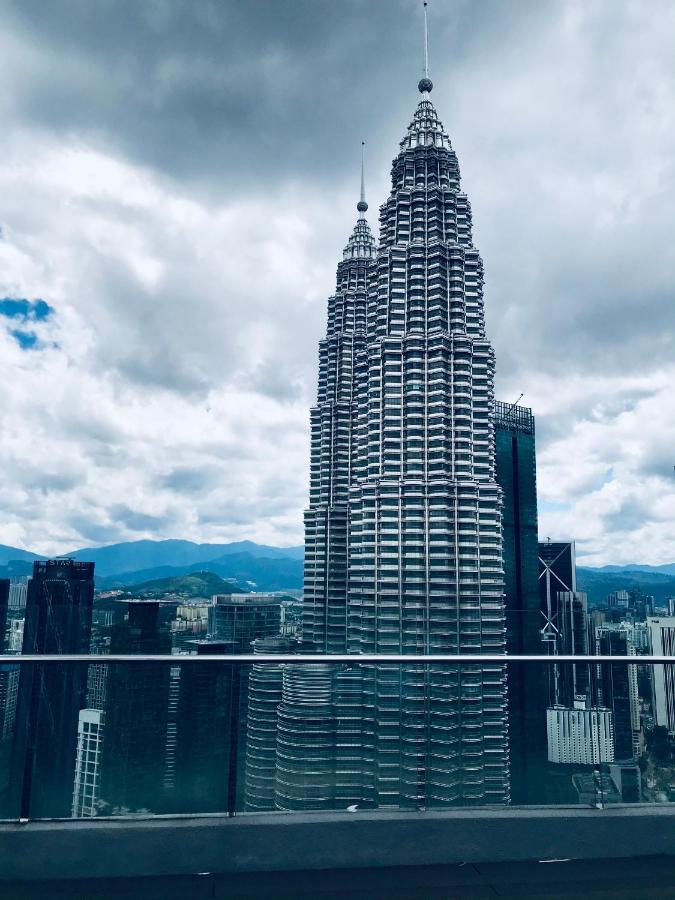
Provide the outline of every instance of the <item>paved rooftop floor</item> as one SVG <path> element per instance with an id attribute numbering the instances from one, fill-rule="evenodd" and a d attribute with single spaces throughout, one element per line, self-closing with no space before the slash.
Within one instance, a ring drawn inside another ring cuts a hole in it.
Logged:
<path id="1" fill-rule="evenodd" d="M 224 898 L 231 900 L 358 900 L 438 900 L 498 898 L 540 898 L 544 900 L 583 898 L 596 900 L 650 900 L 654 898 L 675 898 L 675 857 L 649 857 L 623 860 L 602 859 L 538 863 L 534 862 L 374 869 L 191 876 L 12 883 L 0 884 L 0 897 L 9 900 L 75 900 L 130 900 L 182 900 Z"/>

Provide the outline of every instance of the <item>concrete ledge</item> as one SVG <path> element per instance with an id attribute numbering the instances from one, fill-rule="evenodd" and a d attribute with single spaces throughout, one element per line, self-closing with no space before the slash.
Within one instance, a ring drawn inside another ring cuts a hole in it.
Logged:
<path id="1" fill-rule="evenodd" d="M 534 808 L 482 809 L 456 811 L 244 814 L 231 819 L 218 815 L 118 819 L 62 820 L 24 823 L 0 823 L 0 881 L 15 881 L 184 875 L 206 872 L 214 874 L 450 865 L 566 859 L 583 860 L 675 856 L 675 806 L 616 806 L 606 810 Z"/>

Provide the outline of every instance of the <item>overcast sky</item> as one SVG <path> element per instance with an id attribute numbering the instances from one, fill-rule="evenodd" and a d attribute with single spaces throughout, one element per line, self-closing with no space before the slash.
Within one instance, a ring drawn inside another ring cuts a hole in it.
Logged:
<path id="1" fill-rule="evenodd" d="M 3 0 L 0 5 L 0 351 L 4 362 L 0 403 L 0 542 L 48 553 L 119 540 L 171 537 L 213 541 L 247 538 L 280 545 L 301 543 L 308 470 L 308 410 L 315 397 L 317 353 L 336 264 L 355 220 L 360 142 L 366 140 L 371 227 L 388 192 L 390 163 L 418 100 L 416 84 L 421 74 L 421 8 L 414 0 Z M 485 262 L 487 328 L 498 359 L 498 398 L 524 401 L 537 415 L 540 535 L 577 540 L 578 554 L 591 564 L 675 561 L 675 5 L 669 0 L 464 0 L 431 0 L 430 47 L 434 102 L 454 145 L 474 214 L 474 238 Z"/>

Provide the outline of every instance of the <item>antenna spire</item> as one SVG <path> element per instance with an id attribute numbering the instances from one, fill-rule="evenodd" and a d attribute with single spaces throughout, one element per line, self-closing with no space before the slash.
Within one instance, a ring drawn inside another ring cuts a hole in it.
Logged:
<path id="1" fill-rule="evenodd" d="M 430 93 L 433 87 L 433 83 L 429 77 L 428 50 L 428 28 L 427 5 L 426 0 L 423 4 L 424 24 L 424 77 L 418 82 L 418 88 L 421 93 Z"/>
<path id="2" fill-rule="evenodd" d="M 365 142 L 361 141 L 361 184 L 360 199 L 357 205 L 357 209 L 360 214 L 360 218 L 364 218 L 368 207 L 368 205 L 365 199 L 365 190 L 364 167 L 364 154 Z"/>
<path id="3" fill-rule="evenodd" d="M 428 27 L 427 6 L 427 2 L 423 2 L 424 20 L 424 77 L 428 79 Z"/>

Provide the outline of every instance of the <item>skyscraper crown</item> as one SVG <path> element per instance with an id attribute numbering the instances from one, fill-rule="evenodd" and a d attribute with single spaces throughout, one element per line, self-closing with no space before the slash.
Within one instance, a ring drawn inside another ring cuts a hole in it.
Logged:
<path id="1" fill-rule="evenodd" d="M 419 146 L 433 146 L 451 149 L 450 139 L 443 126 L 432 103 L 427 96 L 419 102 L 412 121 L 409 125 L 406 134 L 400 143 L 401 150 L 412 149 Z"/>
<path id="2" fill-rule="evenodd" d="M 343 260 L 359 258 L 369 259 L 374 257 L 376 250 L 375 241 L 369 226 L 365 218 L 359 218 L 343 252 Z"/>

